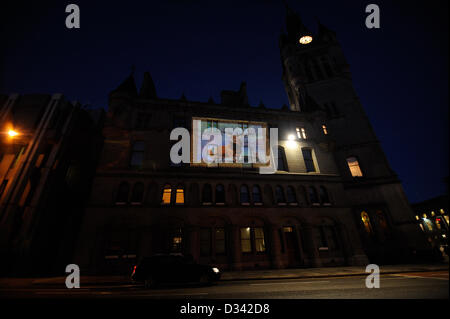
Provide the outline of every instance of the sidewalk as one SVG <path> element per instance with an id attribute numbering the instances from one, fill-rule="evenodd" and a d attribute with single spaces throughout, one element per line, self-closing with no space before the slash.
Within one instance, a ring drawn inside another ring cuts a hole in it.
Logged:
<path id="1" fill-rule="evenodd" d="M 347 267 L 328 267 L 318 268 L 296 269 L 257 270 L 247 271 L 226 271 L 222 273 L 221 281 L 246 280 L 294 279 L 305 278 L 313 278 L 336 277 L 366 275 L 365 266 L 351 266 Z M 61 275 L 61 277 L 39 278 L 0 278 L 0 288 L 6 289 L 9 287 L 17 287 L 64 286 L 66 277 Z M 388 265 L 380 266 L 380 270 L 381 274 L 390 274 L 412 272 L 427 272 L 449 270 L 449 264 L 439 263 L 441 264 L 399 265 Z M 99 285 L 110 285 L 114 286 L 131 284 L 129 276 L 81 276 L 80 281 L 82 286 Z"/>

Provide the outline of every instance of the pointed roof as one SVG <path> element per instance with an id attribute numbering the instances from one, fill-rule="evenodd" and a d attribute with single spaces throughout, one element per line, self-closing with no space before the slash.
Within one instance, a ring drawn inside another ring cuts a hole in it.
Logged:
<path id="1" fill-rule="evenodd" d="M 145 72 L 139 95 L 140 98 L 150 99 L 153 98 L 157 98 L 156 90 L 151 76 L 149 72 Z"/>
<path id="2" fill-rule="evenodd" d="M 327 27 L 323 24 L 322 24 L 320 20 L 316 17 L 316 20 L 318 24 L 318 37 L 324 40 L 335 40 L 336 38 L 336 33 L 332 30 Z"/>
<path id="3" fill-rule="evenodd" d="M 296 38 L 302 35 L 304 35 L 308 34 L 308 35 L 312 34 L 311 32 L 303 23 L 300 16 L 292 9 L 289 7 L 286 1 L 283 1 L 286 8 L 286 25 L 288 36 L 291 38 Z"/>
<path id="4" fill-rule="evenodd" d="M 136 97 L 137 95 L 137 91 L 136 84 L 134 79 L 133 72 L 117 87 L 117 88 L 110 93 L 110 95 L 115 94 L 127 95 L 131 97 Z"/>

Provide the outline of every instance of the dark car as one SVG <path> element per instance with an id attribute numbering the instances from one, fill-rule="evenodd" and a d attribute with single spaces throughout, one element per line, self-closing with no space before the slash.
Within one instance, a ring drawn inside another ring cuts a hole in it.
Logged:
<path id="1" fill-rule="evenodd" d="M 198 264 L 194 262 L 192 258 L 186 257 L 182 255 L 163 254 L 143 258 L 139 264 L 135 266 L 131 275 L 131 279 L 136 282 L 143 282 L 147 288 L 153 287 L 161 283 L 190 283 L 195 282 L 205 284 L 210 284 L 220 279 L 220 272 L 218 268 L 207 265 Z"/>

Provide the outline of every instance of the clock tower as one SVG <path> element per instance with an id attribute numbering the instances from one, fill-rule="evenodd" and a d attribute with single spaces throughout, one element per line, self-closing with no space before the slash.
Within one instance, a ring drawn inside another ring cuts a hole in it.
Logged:
<path id="1" fill-rule="evenodd" d="M 280 35 L 279 43 L 282 66 L 282 78 L 288 98 L 291 111 L 305 113 L 319 127 L 325 126 L 331 147 L 346 193 L 348 207 L 350 207 L 356 223 L 367 222 L 366 210 L 371 214 L 371 222 L 378 220 L 377 212 L 384 211 L 387 218 L 394 227 L 393 233 L 403 233 L 404 243 L 394 242 L 391 247 L 397 246 L 397 250 L 403 250 L 407 247 L 418 247 L 425 244 L 418 228 L 414 223 L 414 216 L 400 181 L 390 165 L 353 86 L 350 67 L 334 32 L 317 20 L 318 26 L 316 35 L 312 33 L 303 23 L 299 15 L 286 5 L 286 31 Z M 311 109 L 308 105 L 311 98 L 321 110 Z M 379 247 L 374 243 L 373 239 L 367 239 L 366 247 Z M 319 123 L 325 113 L 325 123 Z"/>

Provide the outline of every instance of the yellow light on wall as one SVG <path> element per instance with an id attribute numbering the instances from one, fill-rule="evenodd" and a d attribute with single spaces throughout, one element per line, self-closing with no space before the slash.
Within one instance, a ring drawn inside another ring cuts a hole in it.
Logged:
<path id="1" fill-rule="evenodd" d="M 296 138 L 295 135 L 291 134 L 289 135 L 288 136 L 288 140 L 286 144 L 288 148 L 293 149 L 297 147 L 297 143 L 295 142 Z"/>
<path id="2" fill-rule="evenodd" d="M 303 36 L 299 39 L 299 43 L 303 45 L 305 45 L 311 43 L 313 39 L 312 37 L 307 35 L 308 36 Z"/>

